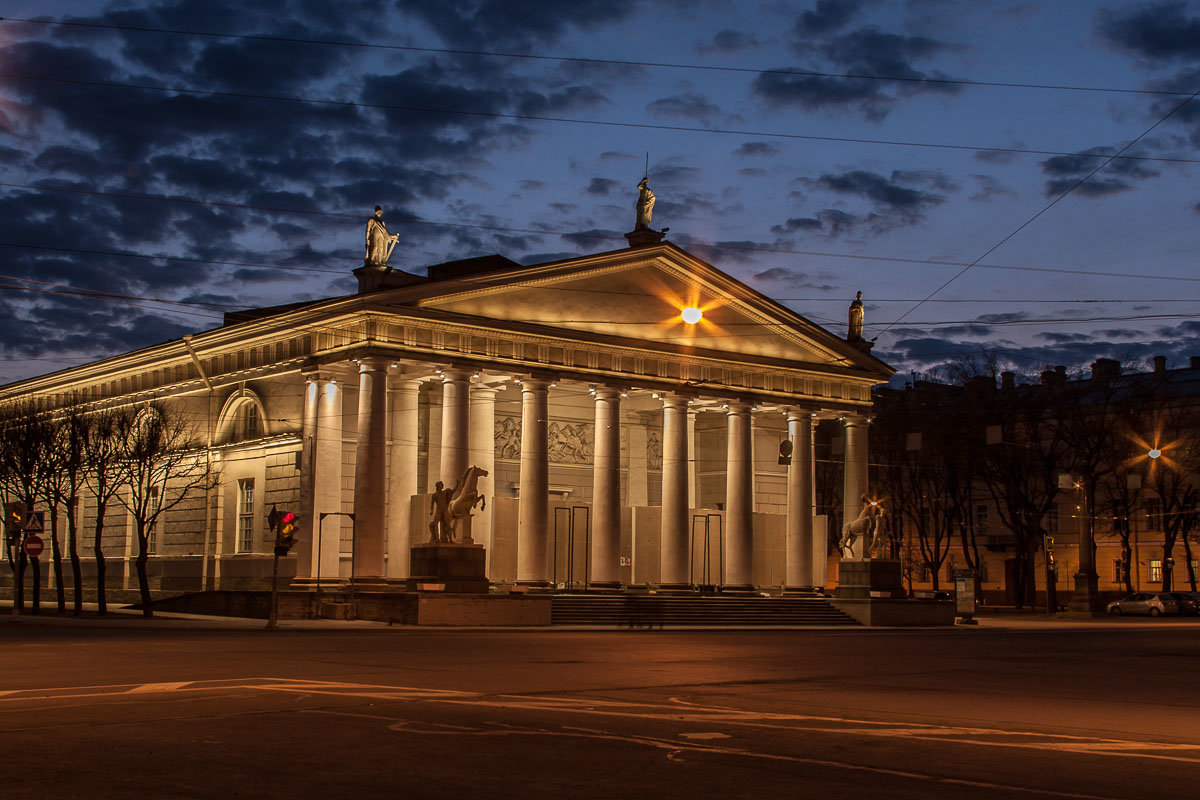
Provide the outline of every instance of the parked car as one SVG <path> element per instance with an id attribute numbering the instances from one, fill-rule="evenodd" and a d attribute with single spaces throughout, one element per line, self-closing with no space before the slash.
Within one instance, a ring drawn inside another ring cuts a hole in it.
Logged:
<path id="1" fill-rule="evenodd" d="M 1200 593 L 1194 592 L 1172 592 L 1171 594 L 1177 602 L 1180 615 L 1191 616 L 1200 616 Z"/>
<path id="2" fill-rule="evenodd" d="M 1175 598 L 1169 593 L 1136 593 L 1108 604 L 1107 613 L 1114 615 L 1138 614 L 1154 616 L 1167 615 L 1175 615 L 1179 613 L 1179 606 Z"/>

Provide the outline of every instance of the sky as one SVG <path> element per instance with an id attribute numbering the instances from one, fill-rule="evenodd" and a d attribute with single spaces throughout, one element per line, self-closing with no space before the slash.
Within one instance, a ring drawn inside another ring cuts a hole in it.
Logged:
<path id="1" fill-rule="evenodd" d="M 375 204 L 399 238 L 391 265 L 421 274 L 426 265 L 493 253 L 531 264 L 624 247 L 645 165 L 655 194 L 654 227 L 670 227 L 669 240 L 841 336 L 854 292 L 863 291 L 873 352 L 905 375 L 931 375 L 966 356 L 1030 374 L 1056 363 L 1075 368 L 1109 356 L 1135 368 L 1160 354 L 1178 368 L 1200 353 L 1200 183 L 1200 2 L 1016 2 L 1012 0 L 657 0 L 574 0 L 562 4 L 508 0 L 237 0 L 7 1 L 0 13 L 0 384 L 214 328 L 226 310 L 352 294 L 363 255 L 363 227 Z"/>

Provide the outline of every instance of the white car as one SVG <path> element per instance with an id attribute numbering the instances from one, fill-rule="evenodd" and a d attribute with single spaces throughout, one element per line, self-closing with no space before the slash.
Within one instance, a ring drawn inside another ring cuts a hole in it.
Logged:
<path id="1" fill-rule="evenodd" d="M 1151 616 L 1170 615 L 1175 615 L 1179 613 L 1178 603 L 1169 593 L 1136 593 L 1108 604 L 1107 612 L 1112 615 L 1138 614 Z"/>

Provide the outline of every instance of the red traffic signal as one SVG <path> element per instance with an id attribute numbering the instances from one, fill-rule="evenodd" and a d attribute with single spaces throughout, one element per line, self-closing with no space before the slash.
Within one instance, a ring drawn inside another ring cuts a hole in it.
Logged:
<path id="1" fill-rule="evenodd" d="M 289 511 L 285 511 L 280 514 L 279 519 L 278 540 L 281 545 L 289 547 L 293 545 L 295 541 L 295 533 L 298 522 L 298 516 L 294 513 Z"/>

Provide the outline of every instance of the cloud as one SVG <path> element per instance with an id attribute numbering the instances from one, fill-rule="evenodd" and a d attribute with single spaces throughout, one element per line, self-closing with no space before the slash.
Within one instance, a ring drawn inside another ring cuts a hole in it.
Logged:
<path id="1" fill-rule="evenodd" d="M 1084 150 L 1082 155 L 1054 156 L 1039 163 L 1043 173 L 1049 177 L 1045 185 L 1045 194 L 1050 198 L 1069 190 L 1095 170 L 1114 149 L 1102 146 Z M 1148 166 L 1148 162 L 1132 159 L 1116 159 L 1105 166 L 1099 173 L 1080 184 L 1073 190 L 1083 196 L 1098 197 L 1124 192 L 1135 187 L 1135 182 L 1159 176 L 1160 172 Z"/>
<path id="2" fill-rule="evenodd" d="M 720 108 L 707 100 L 704 96 L 694 92 L 681 94 L 659 99 L 646 104 L 645 110 L 652 115 L 659 117 L 694 119 L 705 124 L 711 124 L 721 113 Z"/>
<path id="3" fill-rule="evenodd" d="M 801 13 L 795 24 L 796 31 L 803 35 L 818 35 L 830 33 L 845 26 L 857 13 L 861 5 L 860 0 L 817 0 L 814 8 Z"/>
<path id="4" fill-rule="evenodd" d="M 773 267 L 766 270 L 755 273 L 751 276 L 753 280 L 788 284 L 790 288 L 802 288 L 823 291 L 836 291 L 839 287 L 831 282 L 833 275 L 824 272 L 816 274 L 783 267 Z"/>
<path id="5" fill-rule="evenodd" d="M 636 6 L 635 0 L 575 0 L 569 3 L 532 3 L 525 0 L 460 0 L 456 2 L 429 2 L 425 0 L 396 0 L 396 7 L 423 20 L 447 43 L 457 46 L 486 47 L 490 49 L 511 48 L 529 51 L 536 43 L 554 40 L 572 28 L 583 30 L 618 21 L 629 15 Z"/>
<path id="6" fill-rule="evenodd" d="M 1139 6 L 1130 11 L 1118 12 L 1108 9 L 1102 10 L 1098 16 L 1099 31 L 1110 43 L 1143 57 L 1155 60 L 1182 59 L 1194 59 L 1200 57 L 1200 16 L 1188 14 L 1188 3 L 1172 1 Z"/>
<path id="7" fill-rule="evenodd" d="M 589 194 L 597 196 L 608 196 L 612 190 L 616 188 L 620 185 L 618 181 L 612 179 L 596 177 L 592 179 L 589 185 L 585 190 Z"/>
<path id="8" fill-rule="evenodd" d="M 889 208 L 910 216 L 919 216 L 924 209 L 944 202 L 943 196 L 904 184 L 909 183 L 929 183 L 931 178 L 913 173 L 893 172 L 890 178 L 864 170 L 852 170 L 841 174 L 824 174 L 815 182 L 818 187 L 837 193 L 861 197 L 870 201 L 878 208 Z"/>
<path id="9" fill-rule="evenodd" d="M 696 50 L 702 54 L 725 53 L 732 53 L 756 48 L 760 45 L 758 39 L 752 34 L 730 29 L 723 29 L 714 35 L 711 41 L 698 44 Z"/>
<path id="10" fill-rule="evenodd" d="M 763 157 L 776 155 L 779 151 L 777 147 L 767 142 L 757 141 L 745 142 L 732 152 L 734 156 L 743 157 Z"/>

